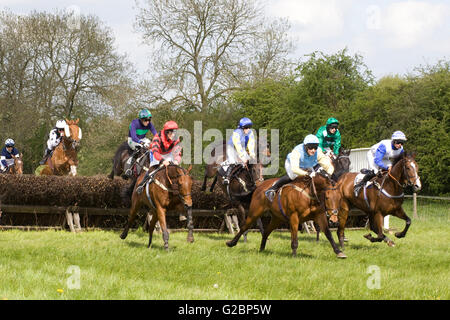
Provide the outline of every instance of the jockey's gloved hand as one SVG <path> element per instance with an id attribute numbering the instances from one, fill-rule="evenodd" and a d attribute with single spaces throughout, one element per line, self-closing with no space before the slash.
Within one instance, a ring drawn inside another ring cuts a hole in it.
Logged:
<path id="1" fill-rule="evenodd" d="M 314 178 L 316 174 L 316 172 L 315 171 L 311 171 L 313 172 L 309 173 L 309 177 L 312 178 Z"/>

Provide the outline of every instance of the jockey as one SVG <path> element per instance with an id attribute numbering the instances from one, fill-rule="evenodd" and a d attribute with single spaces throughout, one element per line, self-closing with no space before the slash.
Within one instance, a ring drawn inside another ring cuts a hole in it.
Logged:
<path id="1" fill-rule="evenodd" d="M 145 183 L 154 176 L 150 172 L 156 173 L 156 166 L 160 165 L 162 160 L 162 165 L 166 167 L 171 163 L 178 165 L 181 163 L 181 153 L 182 149 L 180 144 L 180 140 L 176 136 L 176 131 L 179 127 L 175 121 L 168 121 L 163 125 L 163 130 L 155 135 L 152 141 L 150 149 L 151 149 L 150 158 L 150 170 L 146 174 L 144 178 L 138 187 L 137 193 L 140 193 Z M 153 166 L 153 170 L 151 169 Z"/>
<path id="2" fill-rule="evenodd" d="M 253 132 L 251 128 L 253 124 L 249 118 L 243 117 L 239 122 L 238 128 L 234 130 L 233 134 L 227 142 L 226 150 L 227 160 L 221 164 L 221 170 L 218 171 L 223 177 L 223 182 L 225 185 L 229 184 L 230 175 L 232 170 L 236 163 L 242 163 L 245 165 L 247 165 L 250 159 L 256 159 L 256 154 L 255 150 L 256 146 Z"/>
<path id="3" fill-rule="evenodd" d="M 69 127 L 66 122 L 65 120 L 58 120 L 56 123 L 55 127 L 50 131 L 46 149 L 45 149 L 43 158 L 40 162 L 41 165 L 45 164 L 48 158 L 56 147 L 58 146 L 61 141 L 63 136 L 70 136 L 70 132 Z"/>
<path id="4" fill-rule="evenodd" d="M 125 174 L 131 177 L 132 173 L 131 168 L 133 163 L 139 155 L 139 152 L 142 147 L 150 142 L 145 136 L 148 131 L 151 131 L 154 137 L 157 133 L 157 132 L 152 122 L 152 115 L 148 109 L 142 109 L 139 113 L 137 119 L 133 119 L 129 127 L 128 144 L 130 148 L 133 152 L 132 156 L 128 159 L 125 165 Z"/>
<path id="5" fill-rule="evenodd" d="M 319 147 L 319 139 L 314 134 L 309 134 L 304 139 L 303 143 L 296 146 L 291 153 L 288 154 L 285 163 L 286 174 L 277 180 L 265 193 L 268 200 L 272 202 L 274 198 L 276 190 L 285 184 L 290 182 L 299 176 L 310 176 L 312 179 L 315 175 L 315 166 L 320 165 L 330 176 L 333 174 L 334 168 L 329 157 L 326 156 Z"/>
<path id="6" fill-rule="evenodd" d="M 335 118 L 329 118 L 326 123 L 326 125 L 319 128 L 316 134 L 319 140 L 319 148 L 330 157 L 338 156 L 341 145 L 341 136 L 340 132 L 338 128 L 339 124 L 338 120 Z"/>
<path id="7" fill-rule="evenodd" d="M 14 164 L 14 160 L 13 157 L 20 157 L 19 150 L 14 147 L 15 143 L 13 139 L 8 138 L 5 142 L 5 146 L 3 147 L 1 151 L 0 164 L 0 172 L 4 173 L 5 172 L 7 171 L 8 167 Z"/>
<path id="8" fill-rule="evenodd" d="M 395 159 L 401 156 L 404 153 L 403 146 L 407 139 L 405 135 L 402 131 L 396 131 L 392 134 L 391 139 L 383 140 L 376 144 L 371 147 L 367 154 L 367 158 L 369 165 L 369 170 L 361 181 L 354 187 L 355 195 L 356 197 L 360 189 L 364 184 L 372 178 L 381 170 L 385 170 L 389 171 L 392 166 L 391 160 Z"/>

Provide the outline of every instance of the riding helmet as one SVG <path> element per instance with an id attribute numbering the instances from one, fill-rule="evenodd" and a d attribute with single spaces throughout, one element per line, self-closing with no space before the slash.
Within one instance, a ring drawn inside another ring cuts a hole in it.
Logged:
<path id="1" fill-rule="evenodd" d="M 407 139 L 405 134 L 401 131 L 395 131 L 392 135 L 391 140 L 397 140 L 406 141 Z"/>
<path id="2" fill-rule="evenodd" d="M 319 140 L 316 136 L 312 134 L 308 134 L 304 139 L 303 143 L 305 146 L 308 145 L 317 145 L 319 144 Z"/>
<path id="3" fill-rule="evenodd" d="M 178 126 L 176 122 L 174 121 L 168 121 L 164 124 L 163 129 L 163 131 L 171 130 L 175 130 L 178 129 Z"/>
<path id="4" fill-rule="evenodd" d="M 151 118 L 152 116 L 151 112 L 147 109 L 142 109 L 139 113 L 138 115 L 139 119 L 147 118 Z"/>
<path id="5" fill-rule="evenodd" d="M 56 128 L 61 129 L 65 129 L 66 125 L 66 121 L 64 120 L 58 120 L 56 123 Z"/>
<path id="6" fill-rule="evenodd" d="M 5 143 L 6 147 L 14 147 L 15 143 L 13 139 L 9 138 L 7 139 L 6 139 Z"/>
<path id="7" fill-rule="evenodd" d="M 239 128 L 248 128 L 252 126 L 253 124 L 251 120 L 249 118 L 245 117 L 241 119 L 240 118 L 239 124 Z"/>

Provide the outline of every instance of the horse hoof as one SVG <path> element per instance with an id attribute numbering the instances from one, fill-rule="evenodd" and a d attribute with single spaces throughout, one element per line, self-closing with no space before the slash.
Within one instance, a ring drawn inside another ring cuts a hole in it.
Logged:
<path id="1" fill-rule="evenodd" d="M 348 257 L 342 252 L 341 252 L 337 254 L 337 258 L 341 259 L 345 259 Z"/>
<path id="2" fill-rule="evenodd" d="M 373 239 L 372 238 L 372 237 L 370 233 L 363 236 L 365 237 L 365 238 L 369 240 Z"/>
<path id="3" fill-rule="evenodd" d="M 389 247 L 395 247 L 395 243 L 392 241 L 388 241 L 387 244 Z"/>
<path id="4" fill-rule="evenodd" d="M 234 247 L 235 245 L 236 244 L 231 241 L 227 241 L 226 244 L 228 247 Z"/>
<path id="5" fill-rule="evenodd" d="M 396 233 L 395 232 L 395 236 L 398 238 L 402 238 L 405 236 L 400 232 Z"/>
<path id="6" fill-rule="evenodd" d="M 127 234 L 121 234 L 120 237 L 123 241 L 127 236 Z"/>

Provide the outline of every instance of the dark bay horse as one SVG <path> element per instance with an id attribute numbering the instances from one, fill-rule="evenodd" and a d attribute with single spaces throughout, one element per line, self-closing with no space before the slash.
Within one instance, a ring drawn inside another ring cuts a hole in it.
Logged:
<path id="1" fill-rule="evenodd" d="M 350 155 L 351 150 L 345 150 L 342 148 L 340 148 L 338 156 L 337 156 L 332 159 L 332 163 L 334 168 L 334 171 L 331 178 L 335 181 L 337 182 L 342 175 L 350 170 L 350 166 L 351 162 L 349 157 Z"/>
<path id="2" fill-rule="evenodd" d="M 125 164 L 133 152 L 130 148 L 127 141 L 125 141 L 118 147 L 112 160 L 113 166 L 111 173 L 107 176 L 112 179 L 116 176 L 120 176 L 124 179 L 127 180 L 129 177 L 124 174 L 124 170 Z M 134 179 L 135 179 L 140 175 L 141 171 L 144 166 L 148 166 L 149 162 L 148 154 L 150 152 L 148 148 L 141 148 L 140 152 L 138 156 L 131 169 L 132 170 Z"/>
<path id="3" fill-rule="evenodd" d="M 152 242 L 152 237 L 156 222 L 159 221 L 162 232 L 164 247 L 168 251 L 169 234 L 166 222 L 166 212 L 169 210 L 175 210 L 179 212 L 187 211 L 187 223 L 188 231 L 187 242 L 194 242 L 193 232 L 192 209 L 192 198 L 191 194 L 192 186 L 192 179 L 189 174 L 192 167 L 191 165 L 187 170 L 176 165 L 170 165 L 164 168 L 162 167 L 154 176 L 154 182 L 146 185 L 144 191 L 140 194 L 136 192 L 136 186 L 144 179 L 145 171 L 140 175 L 132 186 L 131 206 L 127 223 L 120 237 L 122 239 L 126 238 L 129 230 L 136 218 L 138 210 L 144 205 L 154 212 L 149 225 L 149 240 L 148 247 L 150 247 Z"/>
<path id="4" fill-rule="evenodd" d="M 367 188 L 363 187 L 356 198 L 354 194 L 354 181 L 358 173 L 347 173 L 342 176 L 338 183 L 338 187 L 342 194 L 342 205 L 339 214 L 339 220 L 338 235 L 340 246 L 343 247 L 344 243 L 344 231 L 349 211 L 353 207 L 357 208 L 368 214 L 369 219 L 370 229 L 376 233 L 378 237 L 374 238 L 370 233 L 364 236 L 372 242 L 379 242 L 384 241 L 390 246 L 395 246 L 394 242 L 384 235 L 382 226 L 383 222 L 383 218 L 387 215 L 392 215 L 404 220 L 406 223 L 404 230 L 395 234 L 397 238 L 404 238 L 411 224 L 411 219 L 407 216 L 402 207 L 404 196 L 403 188 L 407 186 L 412 186 L 415 192 L 421 190 L 421 184 L 418 172 L 419 167 L 415 160 L 415 154 L 403 154 L 403 156 L 399 157 L 393 165 L 390 171 L 376 177 L 371 187 Z"/>
<path id="5" fill-rule="evenodd" d="M 341 195 L 334 182 L 326 173 L 317 173 L 313 179 L 306 177 L 301 177 L 280 188 L 272 203 L 267 199 L 264 193 L 277 179 L 276 178 L 264 181 L 255 191 L 252 197 L 248 214 L 245 224 L 234 238 L 226 243 L 229 247 L 235 246 L 243 233 L 250 228 L 261 215 L 268 210 L 271 214 L 271 221 L 264 231 L 261 242 L 260 251 L 265 249 L 266 242 L 271 232 L 284 222 L 289 222 L 291 231 L 291 247 L 293 256 L 297 255 L 298 241 L 298 225 L 311 219 L 318 224 L 325 234 L 338 258 L 346 258 L 346 256 L 338 247 L 334 241 L 328 226 L 327 218 L 327 214 L 336 215 L 340 207 Z"/>
<path id="6" fill-rule="evenodd" d="M 213 182 L 210 188 L 211 193 L 218 182 L 223 191 L 228 197 L 232 208 L 236 208 L 239 213 L 239 224 L 242 225 L 244 223 L 246 215 L 246 208 L 248 208 L 251 198 L 253 192 L 260 183 L 264 180 L 262 172 L 263 166 L 261 162 L 260 156 L 270 157 L 270 149 L 268 143 L 263 147 L 259 154 L 259 143 L 256 147 L 257 163 L 253 164 L 248 164 L 246 167 L 241 164 L 237 164 L 232 171 L 229 185 L 223 184 L 223 177 L 218 173 L 218 169 L 223 162 L 227 159 L 226 153 L 227 141 L 223 140 L 217 144 L 215 148 L 211 151 L 210 160 L 210 164 L 206 165 L 203 184 L 201 190 L 206 191 L 207 178 L 214 178 Z M 263 234 L 263 225 L 261 219 L 257 219 L 257 226 Z M 244 242 L 247 238 L 247 232 L 244 235 Z"/>
<path id="7" fill-rule="evenodd" d="M 76 176 L 78 164 L 79 162 L 77 156 L 82 136 L 81 128 L 78 125 L 79 119 L 75 120 L 66 120 L 65 120 L 69 128 L 70 136 L 63 136 L 61 142 L 54 150 L 51 157 L 47 159 L 44 169 L 40 173 L 40 175 L 67 175 Z"/>

